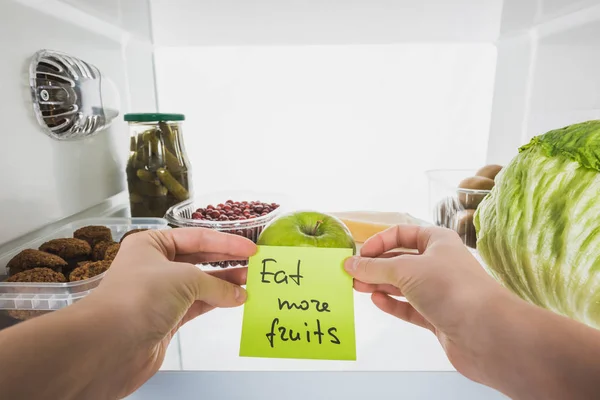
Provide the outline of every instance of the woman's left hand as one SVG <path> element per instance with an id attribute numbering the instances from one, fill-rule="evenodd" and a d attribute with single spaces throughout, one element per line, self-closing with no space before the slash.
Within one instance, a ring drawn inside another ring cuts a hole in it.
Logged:
<path id="1" fill-rule="evenodd" d="M 140 232 L 129 236 L 123 242 L 117 256 L 97 289 L 80 303 L 86 303 L 90 308 L 116 310 L 124 324 L 120 331 L 135 344 L 135 352 L 131 354 L 124 370 L 118 371 L 124 379 L 122 391 L 119 395 L 125 396 L 139 387 L 160 368 L 170 341 L 179 328 L 187 322 L 217 307 L 234 307 L 242 305 L 246 298 L 246 291 L 241 287 L 246 281 L 247 268 L 234 268 L 206 273 L 193 264 L 211 261 L 246 259 L 256 252 L 256 245 L 248 239 L 201 228 L 179 228 L 170 230 Z"/>

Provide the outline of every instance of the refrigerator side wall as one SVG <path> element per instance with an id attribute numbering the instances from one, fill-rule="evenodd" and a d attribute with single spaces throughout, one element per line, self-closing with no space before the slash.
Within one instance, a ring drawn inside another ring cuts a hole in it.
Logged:
<path id="1" fill-rule="evenodd" d="M 2 58 L 0 65 L 0 115 L 2 119 L 0 154 L 0 225 L 0 244 L 48 224 L 87 209 L 125 190 L 124 168 L 129 142 L 128 133 L 122 115 L 131 110 L 152 111 L 156 110 L 151 32 L 148 1 L 144 0 L 94 2 L 89 0 L 56 1 L 8 0 L 0 3 L 0 51 Z M 33 114 L 28 81 L 28 70 L 30 57 L 39 49 L 50 49 L 64 52 L 95 65 L 113 80 L 120 94 L 120 115 L 110 128 L 89 139 L 70 142 L 60 142 L 47 137 L 38 125 Z"/>
<path id="2" fill-rule="evenodd" d="M 507 164 L 517 153 L 518 147 L 528 142 L 532 137 L 560 127 L 583 121 L 600 118 L 600 76 L 598 72 L 600 65 L 600 0 L 505 0 L 501 25 L 501 35 L 497 43 L 498 55 L 491 124 L 487 160 L 491 163 Z"/>

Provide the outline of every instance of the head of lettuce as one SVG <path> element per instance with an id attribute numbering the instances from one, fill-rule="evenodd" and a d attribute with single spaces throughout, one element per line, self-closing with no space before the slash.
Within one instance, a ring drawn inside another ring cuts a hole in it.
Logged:
<path id="1" fill-rule="evenodd" d="M 588 121 L 552 131 L 532 139 L 530 143 L 520 148 L 518 155 L 497 175 L 495 187 L 479 206 L 475 214 L 474 221 L 478 239 L 477 248 L 489 272 L 505 286 L 524 299 L 594 327 L 600 328 L 600 121 Z"/>

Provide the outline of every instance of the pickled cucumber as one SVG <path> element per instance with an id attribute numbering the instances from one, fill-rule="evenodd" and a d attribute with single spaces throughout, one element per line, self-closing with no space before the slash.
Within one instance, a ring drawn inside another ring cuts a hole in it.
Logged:
<path id="1" fill-rule="evenodd" d="M 183 166 L 182 165 L 182 161 L 181 161 L 172 153 L 169 150 L 165 149 L 165 156 L 166 166 L 170 172 L 174 173 L 178 173 L 182 171 Z"/>
<path id="2" fill-rule="evenodd" d="M 152 183 L 144 182 L 139 180 L 134 183 L 134 187 L 135 191 L 143 196 L 156 197 L 163 197 L 168 195 L 168 189 L 164 186 L 159 184 L 159 185 Z"/>
<path id="3" fill-rule="evenodd" d="M 160 185 L 160 182 L 156 176 L 151 172 L 147 170 L 143 169 L 137 169 L 136 174 L 136 175 L 141 181 L 155 184 L 156 186 Z"/>
<path id="4" fill-rule="evenodd" d="M 177 143 L 176 136 L 176 128 L 170 125 L 165 122 L 159 122 L 159 127 L 163 135 L 165 145 L 170 152 L 176 152 L 177 147 L 176 144 Z"/>
<path id="5" fill-rule="evenodd" d="M 133 192 L 131 192 L 129 197 L 131 203 L 142 203 L 144 199 L 142 196 L 137 193 Z"/>
<path id="6" fill-rule="evenodd" d="M 180 201 L 185 200 L 189 198 L 189 194 L 187 189 L 164 168 L 161 168 L 156 171 L 157 176 L 163 184 L 174 197 Z"/>

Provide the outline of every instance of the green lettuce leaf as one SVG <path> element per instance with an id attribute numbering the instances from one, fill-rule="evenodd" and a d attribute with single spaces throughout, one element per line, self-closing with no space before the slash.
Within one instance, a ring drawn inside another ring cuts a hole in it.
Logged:
<path id="1" fill-rule="evenodd" d="M 478 237 L 477 248 L 488 270 L 498 281 L 526 300 L 595 327 L 600 327 L 600 121 L 590 121 L 551 131 L 532 139 L 530 143 L 520 148 L 519 153 L 497 176 L 495 187 L 479 206 L 473 218 Z"/>

